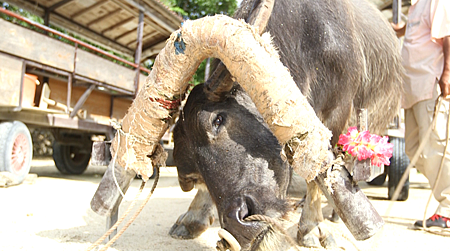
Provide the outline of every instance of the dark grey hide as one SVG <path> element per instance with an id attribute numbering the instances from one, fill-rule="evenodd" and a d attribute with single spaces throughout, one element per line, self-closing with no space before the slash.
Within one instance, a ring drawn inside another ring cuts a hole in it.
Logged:
<path id="1" fill-rule="evenodd" d="M 259 222 L 246 222 L 242 220 L 247 216 L 255 214 L 262 214 L 277 218 L 281 217 L 287 210 L 287 205 L 284 200 L 291 173 L 289 165 L 281 160 L 280 156 L 281 148 L 277 140 L 270 131 L 257 111 L 249 97 L 238 86 L 232 90 L 226 99 L 221 102 L 209 102 L 203 91 L 203 85 L 199 85 L 193 89 L 176 126 L 174 130 L 174 138 L 176 142 L 174 150 L 174 160 L 178 170 L 180 187 L 185 191 L 189 191 L 200 181 L 205 183 L 219 212 L 220 222 L 227 225 L 227 229 L 239 229 L 243 244 L 261 233 L 262 229 Z"/>
<path id="2" fill-rule="evenodd" d="M 197 184 L 206 184 L 207 191 L 201 185 L 199 191 L 206 200 L 195 199 L 188 212 L 180 217 L 169 233 L 176 238 L 194 238 L 203 232 L 212 222 L 212 205 L 216 204 L 221 226 L 235 236 L 244 250 L 269 250 L 267 241 L 273 230 L 262 222 L 248 222 L 244 220 L 248 215 L 261 214 L 280 219 L 288 210 L 285 198 L 291 170 L 280 158 L 281 149 L 276 139 L 267 128 L 251 101 L 237 85 L 218 102 L 209 101 L 201 86 L 197 86 L 191 93 L 174 130 L 174 160 L 177 165 L 180 185 L 184 191 L 189 191 Z M 374 133 L 381 133 L 397 111 L 401 92 L 401 72 L 398 43 L 389 25 L 376 9 L 363 0 L 277 0 L 267 27 L 280 54 L 281 60 L 289 69 L 301 92 L 306 96 L 320 119 L 334 133 L 330 145 L 336 145 L 339 135 L 350 125 L 355 125 L 352 118 L 356 107 L 369 109 L 369 130 Z M 306 199 L 312 204 L 306 206 L 300 221 L 299 236 L 300 243 L 309 246 L 333 246 L 332 236 L 319 239 L 320 234 L 326 233 L 324 229 L 316 230 L 323 218 L 320 212 L 320 194 L 313 182 L 308 185 L 308 191 L 317 197 Z M 252 10 L 253 1 L 244 1 L 236 16 L 245 19 Z M 282 245 L 271 250 L 283 250 Z M 206 196 L 208 190 L 211 197 Z"/>

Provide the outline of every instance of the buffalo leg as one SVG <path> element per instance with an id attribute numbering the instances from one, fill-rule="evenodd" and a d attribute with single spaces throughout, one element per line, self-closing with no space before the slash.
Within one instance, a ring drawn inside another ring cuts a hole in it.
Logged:
<path id="1" fill-rule="evenodd" d="M 172 227 L 168 233 L 174 238 L 181 239 L 192 239 L 197 237 L 201 234 L 208 229 L 209 226 L 213 223 L 215 218 L 214 213 L 214 205 L 210 196 L 209 192 L 204 184 L 198 185 L 197 183 L 198 191 L 196 195 L 191 203 L 187 212 L 179 216 L 178 220 L 176 222 Z"/>
<path id="2" fill-rule="evenodd" d="M 315 182 L 307 182 L 307 193 L 305 202 L 299 223 L 297 237 L 300 245 L 308 247 L 319 247 L 323 245 L 326 248 L 333 248 L 337 247 L 336 243 L 333 237 L 329 232 L 323 222 L 324 220 L 322 212 L 321 203 L 321 196 L 322 194 Z"/>

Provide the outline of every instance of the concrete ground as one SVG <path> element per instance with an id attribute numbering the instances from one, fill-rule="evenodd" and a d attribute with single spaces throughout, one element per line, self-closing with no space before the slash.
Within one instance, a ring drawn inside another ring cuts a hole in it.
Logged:
<path id="1" fill-rule="evenodd" d="M 99 216 L 91 211 L 89 204 L 106 168 L 104 167 L 90 166 L 84 174 L 78 176 L 64 175 L 59 173 L 51 159 L 33 160 L 30 174 L 23 184 L 6 188 L 0 188 L 0 251 L 31 250 L 85 250 L 106 231 L 106 222 L 104 217 Z M 391 203 L 387 198 L 387 185 L 377 187 L 359 183 L 363 190 L 386 223 L 382 230 L 367 241 L 355 241 L 343 223 L 325 222 L 333 233 L 342 250 L 362 250 L 366 251 L 391 250 L 424 250 L 431 251 L 450 250 L 450 238 L 418 230 L 411 228 L 414 221 L 422 218 L 427 200 L 430 193 L 430 188 L 425 178 L 420 174 L 413 172 L 410 179 L 411 183 L 410 194 L 408 201 Z M 109 250 L 133 251 L 146 250 L 215 250 L 219 227 L 217 220 L 210 229 L 195 240 L 177 240 L 170 237 L 168 231 L 180 214 L 185 213 L 196 191 L 185 193 L 179 189 L 175 167 L 161 169 L 161 178 L 154 194 L 139 216 Z M 124 212 L 138 191 L 140 180 L 134 180 L 120 208 L 120 213 Z M 150 190 L 152 180 L 150 180 L 137 205 L 141 203 Z M 433 214 L 437 204 L 433 199 L 428 210 L 427 217 Z M 329 205 L 324 201 L 324 212 L 330 212 Z M 301 190 L 296 196 L 301 197 L 305 190 Z M 324 250 L 318 249 L 298 248 L 302 250 Z M 295 233 L 295 223 L 290 230 Z"/>

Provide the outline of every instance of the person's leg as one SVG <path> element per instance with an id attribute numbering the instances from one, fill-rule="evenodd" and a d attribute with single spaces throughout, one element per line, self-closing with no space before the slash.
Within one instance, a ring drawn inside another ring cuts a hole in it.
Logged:
<path id="1" fill-rule="evenodd" d="M 427 178 L 432 188 L 436 183 L 436 187 L 433 194 L 436 200 L 440 203 L 438 208 L 436 214 L 450 219 L 450 145 L 447 152 L 441 172 L 440 176 L 437 177 L 444 153 L 447 136 L 447 126 L 449 102 L 444 100 L 438 110 L 436 125 L 427 139 L 425 133 L 431 124 L 434 114 L 435 100 L 427 100 L 418 103 L 412 107 L 414 117 L 417 118 L 418 132 L 420 140 L 426 140 L 428 141 L 420 157 L 421 163 L 417 166 L 419 171 L 423 173 Z M 447 224 L 447 219 L 434 216 L 427 220 L 427 226 L 431 225 L 443 227 L 450 227 L 450 220 Z M 421 225 L 423 221 L 418 221 L 415 225 Z"/>
<path id="2" fill-rule="evenodd" d="M 432 132 L 430 138 L 430 150 L 427 157 L 430 159 L 430 170 L 432 165 L 434 166 L 433 170 L 428 175 L 431 187 L 436 186 L 434 192 L 434 196 L 440 204 L 435 214 L 450 218 L 450 146 L 447 147 L 447 152 L 444 154 L 447 142 L 447 137 L 449 109 L 449 101 L 443 100 L 438 110 L 436 123 L 436 127 Z M 442 167 L 440 165 L 443 160 Z M 439 178 L 438 176 L 439 170 L 440 171 Z"/>
<path id="3" fill-rule="evenodd" d="M 418 123 L 417 125 L 415 114 L 414 116 L 414 111 L 412 108 L 404 110 L 405 118 L 405 152 L 408 157 L 410 160 L 413 158 L 417 151 L 420 143 L 419 128 Z M 419 158 L 415 165 L 416 169 L 423 173 L 422 166 L 424 166 L 420 163 L 422 163 L 421 158 Z"/>

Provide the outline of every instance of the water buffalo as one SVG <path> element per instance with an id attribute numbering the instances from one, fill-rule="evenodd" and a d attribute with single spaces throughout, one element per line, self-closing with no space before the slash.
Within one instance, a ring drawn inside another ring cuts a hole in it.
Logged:
<path id="1" fill-rule="evenodd" d="M 170 231 L 171 236 L 178 238 L 194 238 L 203 232 L 214 221 L 213 206 L 217 207 L 221 227 L 229 232 L 237 239 L 243 250 L 284 250 L 288 245 L 277 231 L 265 223 L 245 220 L 248 216 L 259 214 L 281 219 L 289 209 L 285 199 L 292 168 L 280 157 L 281 147 L 266 125 L 249 98 L 235 82 L 231 89 L 219 94 L 220 98 L 210 98 L 211 93 L 201 85 L 195 87 L 190 94 L 174 130 L 174 160 L 177 167 L 180 186 L 186 192 L 198 185 L 199 191 L 188 212 L 180 216 Z M 399 64 L 398 43 L 389 25 L 375 8 L 363 0 L 285 0 L 276 2 L 266 29 L 272 37 L 283 63 L 289 70 L 302 93 L 306 96 L 320 119 L 334 133 L 329 145 L 334 146 L 339 136 L 349 125 L 354 124 L 355 108 L 365 108 L 369 110 L 370 132 L 380 133 L 398 110 L 402 69 Z M 335 244 L 333 238 L 322 225 L 323 218 L 320 208 L 320 191 L 314 182 L 309 182 L 305 207 L 299 223 L 298 240 L 302 245 L 331 247 Z M 244 19 L 249 16 L 258 1 L 244 0 L 235 17 Z"/>

